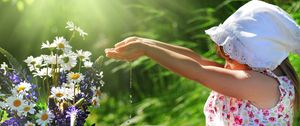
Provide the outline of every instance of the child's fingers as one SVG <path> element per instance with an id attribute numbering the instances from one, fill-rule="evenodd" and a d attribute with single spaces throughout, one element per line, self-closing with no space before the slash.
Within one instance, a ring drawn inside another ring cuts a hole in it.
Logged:
<path id="1" fill-rule="evenodd" d="M 110 51 L 113 51 L 115 49 L 113 48 L 108 48 L 103 51 L 106 53 Z"/>
<path id="2" fill-rule="evenodd" d="M 132 41 L 134 41 L 138 39 L 137 37 L 131 37 L 127 38 L 124 40 L 114 45 L 114 47 L 118 47 L 124 45 L 129 42 Z"/>
<path id="3" fill-rule="evenodd" d="M 114 47 L 118 47 L 121 46 L 125 44 L 125 42 L 121 41 L 123 42 L 120 42 L 114 45 Z"/>
<path id="4" fill-rule="evenodd" d="M 122 54 L 115 51 L 107 51 L 106 54 L 107 57 L 115 59 L 123 60 L 127 59 L 123 57 L 125 56 L 120 55 Z"/>
<path id="5" fill-rule="evenodd" d="M 114 49 L 118 52 L 122 52 L 126 50 L 127 49 L 126 45 L 121 46 L 117 47 Z"/>

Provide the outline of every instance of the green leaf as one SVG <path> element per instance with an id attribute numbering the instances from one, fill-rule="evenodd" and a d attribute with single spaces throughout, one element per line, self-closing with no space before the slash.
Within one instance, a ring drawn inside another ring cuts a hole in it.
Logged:
<path id="1" fill-rule="evenodd" d="M 100 70 L 103 64 L 104 60 L 104 56 L 100 56 L 94 61 L 96 62 L 94 62 L 92 67 L 97 70 Z"/>
<path id="2" fill-rule="evenodd" d="M 0 47 L 0 53 L 5 56 L 11 65 L 14 70 L 19 73 L 19 75 L 23 76 L 24 79 L 27 79 L 24 73 L 23 74 L 23 69 L 22 67 L 16 59 L 17 58 L 14 58 L 12 54 L 11 54 L 7 51 L 4 49 Z"/>

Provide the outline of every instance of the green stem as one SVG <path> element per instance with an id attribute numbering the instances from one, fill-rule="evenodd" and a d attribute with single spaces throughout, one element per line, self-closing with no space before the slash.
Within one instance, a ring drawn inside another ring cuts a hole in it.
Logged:
<path id="1" fill-rule="evenodd" d="M 41 96 L 40 92 L 41 88 L 41 86 L 42 85 L 38 84 L 38 80 L 39 79 L 35 78 L 35 82 L 37 86 L 37 90 L 38 96 Z M 38 99 L 39 101 L 41 100 L 39 99 Z"/>
<path id="2" fill-rule="evenodd" d="M 71 42 L 71 41 L 75 36 L 75 30 L 74 30 L 71 37 L 70 36 L 69 42 Z"/>
<path id="3" fill-rule="evenodd" d="M 57 63 L 58 61 L 58 49 L 56 52 L 56 63 L 54 67 L 54 70 L 53 74 L 54 72 L 52 80 L 54 81 L 52 82 L 55 87 L 59 86 L 58 85 L 58 77 L 57 76 L 59 75 L 59 71 L 56 70 L 59 68 L 59 64 Z"/>
<path id="4" fill-rule="evenodd" d="M 49 79 L 48 74 L 49 70 L 48 69 L 48 65 L 47 67 L 47 71 L 46 69 L 47 74 L 46 79 L 46 86 L 47 92 L 46 90 L 47 95 L 47 99 L 46 102 L 48 106 L 48 97 L 50 96 L 50 92 Z"/>
<path id="5" fill-rule="evenodd" d="M 79 60 L 79 67 L 78 65 L 79 72 L 80 74 L 81 70 L 82 60 L 80 58 Z"/>
<path id="6" fill-rule="evenodd" d="M 74 84 L 74 91 L 73 89 L 74 94 L 73 97 L 74 95 L 73 99 L 73 103 L 74 105 L 76 101 L 75 100 L 75 95 L 76 97 L 75 92 L 76 88 L 76 84 Z"/>

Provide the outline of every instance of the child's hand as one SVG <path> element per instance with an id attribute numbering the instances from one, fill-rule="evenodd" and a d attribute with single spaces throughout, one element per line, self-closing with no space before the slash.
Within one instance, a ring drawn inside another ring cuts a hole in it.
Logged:
<path id="1" fill-rule="evenodd" d="M 120 42 L 115 45 L 115 48 L 105 49 L 106 56 L 110 58 L 121 60 L 130 61 L 136 60 L 137 59 L 145 54 L 145 49 L 146 45 L 143 39 L 141 38 L 134 37 L 130 37 Z"/>

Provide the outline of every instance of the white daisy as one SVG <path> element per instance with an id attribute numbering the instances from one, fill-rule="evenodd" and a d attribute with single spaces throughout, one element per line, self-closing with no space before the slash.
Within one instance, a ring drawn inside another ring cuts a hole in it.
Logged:
<path id="1" fill-rule="evenodd" d="M 67 24 L 68 25 L 64 28 L 71 30 L 69 31 L 72 31 L 76 30 L 76 27 L 72 21 L 68 21 Z"/>
<path id="2" fill-rule="evenodd" d="M 62 86 L 66 88 L 74 89 L 75 85 L 74 83 L 63 83 Z"/>
<path id="3" fill-rule="evenodd" d="M 92 92 L 93 90 L 93 95 L 97 97 L 100 97 L 101 96 L 101 92 L 100 87 L 92 86 L 94 87 L 91 87 Z"/>
<path id="4" fill-rule="evenodd" d="M 28 58 L 24 60 L 25 63 L 30 64 L 35 64 L 34 57 L 32 56 L 28 56 L 30 57 L 26 57 Z"/>
<path id="5" fill-rule="evenodd" d="M 42 56 L 38 57 L 37 57 L 33 60 L 35 60 L 35 68 L 38 69 L 42 67 L 44 65 L 43 62 L 44 61 Z"/>
<path id="6" fill-rule="evenodd" d="M 67 78 L 69 82 L 73 83 L 77 84 L 75 83 L 79 83 L 85 78 L 83 77 L 85 76 L 80 73 L 76 73 L 72 72 L 68 74 L 67 77 Z"/>
<path id="7" fill-rule="evenodd" d="M 79 27 L 77 27 L 77 30 L 80 36 L 84 38 L 84 37 L 88 35 L 89 34 L 85 32 Z"/>
<path id="8" fill-rule="evenodd" d="M 97 106 L 101 105 L 100 104 L 100 100 L 99 97 L 93 97 L 92 100 L 92 105 Z"/>
<path id="9" fill-rule="evenodd" d="M 24 101 L 20 96 L 11 96 L 7 98 L 7 106 L 8 106 L 13 110 L 18 110 L 22 108 L 25 102 Z"/>
<path id="10" fill-rule="evenodd" d="M 63 37 L 56 37 L 53 43 L 56 47 L 57 49 L 62 50 L 65 52 L 67 52 L 71 51 L 71 48 L 73 47 L 70 46 L 68 41 Z"/>
<path id="11" fill-rule="evenodd" d="M 18 86 L 15 86 L 15 87 L 11 89 L 11 93 L 17 95 L 21 97 L 27 94 L 28 93 L 24 91 L 20 91 L 20 93 L 18 90 Z"/>
<path id="12" fill-rule="evenodd" d="M 31 103 L 25 103 L 22 107 L 18 112 L 18 115 L 22 115 L 27 116 L 28 113 L 33 114 L 35 113 L 35 108 L 34 110 L 35 104 Z"/>
<path id="13" fill-rule="evenodd" d="M 72 68 L 76 66 L 77 62 L 77 57 L 73 54 L 75 53 L 71 53 L 69 54 L 64 54 L 59 57 L 62 61 L 61 66 L 63 70 L 71 70 Z"/>
<path id="14" fill-rule="evenodd" d="M 20 84 L 15 87 L 15 88 L 18 94 L 19 93 L 26 92 L 30 90 L 31 88 L 31 84 L 26 82 L 21 82 Z"/>
<path id="15" fill-rule="evenodd" d="M 91 59 L 89 57 L 93 54 L 91 52 L 87 51 L 77 50 L 76 52 L 78 53 L 76 53 L 78 58 L 82 61 L 86 61 Z"/>
<path id="16" fill-rule="evenodd" d="M 67 98 L 67 91 L 66 93 L 67 89 L 68 88 L 62 87 L 52 87 L 51 89 L 51 93 L 52 95 L 51 96 L 59 101 L 66 100 Z"/>
<path id="17" fill-rule="evenodd" d="M 23 61 L 28 64 L 26 65 L 28 66 L 30 71 L 36 70 L 36 69 L 41 67 L 42 66 L 43 58 L 42 57 L 38 57 L 34 58 L 33 56 L 28 56 L 26 60 Z"/>
<path id="18" fill-rule="evenodd" d="M 46 126 L 46 125 L 51 122 L 54 117 L 54 115 L 49 111 L 41 111 L 36 115 L 38 118 L 36 122 L 38 124 L 42 126 Z"/>
<path id="19" fill-rule="evenodd" d="M 1 65 L 1 68 L 0 69 L 4 70 L 4 75 L 6 75 L 8 67 L 8 66 L 4 61 Z"/>
<path id="20" fill-rule="evenodd" d="M 42 78 L 42 77 L 47 76 L 51 77 L 52 75 L 52 68 L 43 68 L 39 70 L 36 70 L 36 72 L 33 72 L 34 77 L 38 76 Z"/>
<path id="21" fill-rule="evenodd" d="M 83 36 L 83 38 L 89 34 L 85 32 L 81 29 L 81 28 L 75 25 L 72 21 L 68 21 L 67 24 L 68 25 L 64 28 L 71 30 L 69 31 L 77 31 L 82 38 Z"/>
<path id="22" fill-rule="evenodd" d="M 32 56 L 28 56 L 30 57 L 26 57 L 28 58 L 23 61 L 28 64 L 26 65 L 28 66 L 30 71 L 31 71 L 35 70 L 35 66 L 34 66 L 36 62 L 34 57 Z"/>
<path id="23" fill-rule="evenodd" d="M 66 99 L 73 100 L 74 99 L 74 86 L 73 87 L 73 88 L 66 88 L 65 93 L 66 91 Z M 79 92 L 75 92 L 77 95 L 78 93 Z"/>
<path id="24" fill-rule="evenodd" d="M 35 126 L 35 124 L 29 121 L 26 121 L 28 122 L 24 125 L 27 126 Z"/>
<path id="25" fill-rule="evenodd" d="M 0 100 L 0 108 L 5 109 L 7 108 L 7 106 L 5 102 L 1 102 Z"/>
<path id="26" fill-rule="evenodd" d="M 57 54 L 49 56 L 44 56 L 44 60 L 46 64 L 53 64 L 51 65 L 61 64 L 62 62 L 62 61 Z"/>
<path id="27" fill-rule="evenodd" d="M 91 68 L 93 64 L 93 62 L 87 61 L 84 62 L 84 67 L 89 68 Z"/>
<path id="28" fill-rule="evenodd" d="M 56 48 L 56 45 L 53 43 L 50 44 L 49 41 L 44 42 L 46 43 L 42 43 L 42 45 L 41 49 L 48 49 L 52 50 Z"/>
<path id="29" fill-rule="evenodd" d="M 73 83 L 63 83 L 62 86 L 67 89 L 65 90 L 66 94 L 66 99 L 73 100 L 74 96 L 74 92 L 75 84 Z M 80 92 L 75 92 L 75 96 L 76 95 Z"/>

